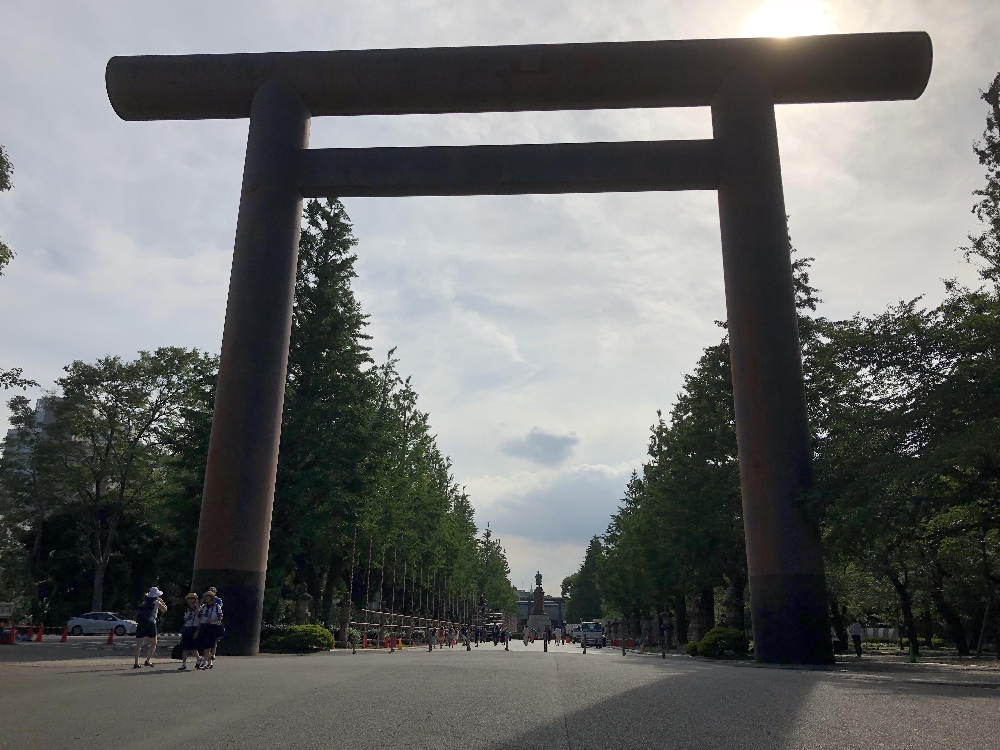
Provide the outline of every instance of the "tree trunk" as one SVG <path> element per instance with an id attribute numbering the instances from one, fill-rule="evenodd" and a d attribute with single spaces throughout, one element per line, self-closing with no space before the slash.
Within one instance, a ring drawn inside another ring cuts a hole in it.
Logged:
<path id="1" fill-rule="evenodd" d="M 341 571 L 345 578 L 345 591 L 342 600 L 340 612 L 340 631 L 339 633 L 341 646 L 346 649 L 350 645 L 348 641 L 352 611 L 351 589 L 352 581 L 348 579 L 352 571 Z"/>
<path id="2" fill-rule="evenodd" d="M 34 520 L 34 538 L 31 551 L 28 556 L 26 568 L 27 581 L 26 581 L 31 598 L 31 608 L 33 617 L 40 617 L 41 613 L 41 606 L 38 588 L 36 584 L 35 567 L 41 547 L 42 535 L 42 520 L 39 514 Z"/>
<path id="3" fill-rule="evenodd" d="M 907 637 L 915 655 L 919 657 L 919 647 L 918 636 L 912 608 L 912 597 L 908 589 L 906 578 L 901 579 L 894 574 L 890 574 L 888 578 L 896 590 L 899 598 L 904 620 L 904 625 L 907 632 Z"/>
<path id="4" fill-rule="evenodd" d="M 341 577 L 340 564 L 340 559 L 336 552 L 331 555 L 328 567 L 323 594 L 322 609 L 322 617 L 324 625 L 328 628 L 332 627 L 333 621 L 334 599 L 336 598 L 336 583 Z"/>
<path id="5" fill-rule="evenodd" d="M 743 595 L 745 583 L 741 578 L 732 577 L 730 580 L 731 584 L 727 590 L 725 620 L 726 627 L 744 632 L 745 630 L 745 617 L 744 613 L 745 607 Z"/>
<path id="6" fill-rule="evenodd" d="M 715 612 L 715 594 L 714 587 L 706 587 L 702 589 L 699 599 L 701 603 L 701 609 L 703 620 L 703 628 L 702 637 L 716 625 Z"/>
<path id="7" fill-rule="evenodd" d="M 118 524 L 118 516 L 114 515 L 109 523 L 108 535 L 103 549 L 95 560 L 95 576 L 91 611 L 101 611 L 103 607 L 103 592 L 105 576 L 112 552 Z M 100 547 L 100 529 L 98 525 L 97 536 L 98 550 Z"/>
<path id="8" fill-rule="evenodd" d="M 843 653 L 847 650 L 848 638 L 842 614 L 838 603 L 835 597 L 830 597 L 830 604 L 831 619 L 837 638 L 837 642 L 840 644 L 839 649 L 839 653 Z"/>
<path id="9" fill-rule="evenodd" d="M 977 646 L 977 650 L 976 654 L 977 658 L 981 657 L 985 642 L 988 620 L 992 603 L 992 587 L 991 585 L 988 591 L 987 601 Z"/>
<path id="10" fill-rule="evenodd" d="M 930 595 L 939 614 L 946 623 L 951 639 L 955 641 L 956 647 L 960 656 L 967 656 L 971 654 L 961 617 L 957 613 L 945 599 L 943 589 L 943 571 L 936 567 L 932 580 Z"/>
<path id="11" fill-rule="evenodd" d="M 933 647 L 933 619 L 930 607 L 929 605 L 924 608 L 923 618 L 924 636 L 924 646 L 929 649 Z"/>
<path id="12" fill-rule="evenodd" d="M 107 559 L 100 559 L 95 563 L 94 582 L 91 611 L 101 611 L 103 608 L 103 595 L 104 581 L 107 564 Z"/>
<path id="13" fill-rule="evenodd" d="M 985 535 L 980 540 L 982 559 L 983 572 L 987 585 L 987 597 L 986 606 L 977 646 L 977 658 L 981 657 L 985 642 L 987 625 L 993 598 L 992 576 L 989 565 L 989 559 L 987 553 Z M 998 653 L 1000 653 L 1000 644 L 998 644 Z"/>
<path id="14" fill-rule="evenodd" d="M 678 644 L 682 646 L 688 642 L 688 626 L 686 598 L 684 595 L 677 595 L 674 599 L 674 604 L 675 622 Z"/>

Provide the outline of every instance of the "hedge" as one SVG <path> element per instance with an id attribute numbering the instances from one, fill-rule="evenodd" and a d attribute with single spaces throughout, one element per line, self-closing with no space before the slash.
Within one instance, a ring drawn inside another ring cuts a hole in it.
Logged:
<path id="1" fill-rule="evenodd" d="M 262 628 L 261 649 L 271 651 L 304 652 L 330 649 L 334 647 L 334 636 L 329 630 L 319 625 L 294 625 L 281 628 L 276 627 Z"/>

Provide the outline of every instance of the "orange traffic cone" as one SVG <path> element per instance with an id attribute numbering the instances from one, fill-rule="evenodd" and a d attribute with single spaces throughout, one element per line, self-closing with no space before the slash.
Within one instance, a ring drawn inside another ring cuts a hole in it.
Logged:
<path id="1" fill-rule="evenodd" d="M 60 642 L 64 643 L 67 641 L 68 631 L 68 627 L 64 627 L 64 630 L 61 637 Z"/>
<path id="2" fill-rule="evenodd" d="M 384 642 L 385 644 L 384 646 L 387 650 L 389 647 L 389 636 L 385 636 Z"/>
<path id="3" fill-rule="evenodd" d="M 365 634 L 363 640 L 363 649 L 366 649 L 368 645 L 368 639 L 367 634 Z"/>
<path id="4" fill-rule="evenodd" d="M 106 644 L 107 645 L 113 645 L 114 641 L 113 638 L 114 634 L 113 630 L 109 630 L 108 638 Z"/>
<path id="5" fill-rule="evenodd" d="M 44 627 L 42 624 L 38 628 L 35 639 L 34 638 L 35 642 L 42 642 L 43 639 Z"/>

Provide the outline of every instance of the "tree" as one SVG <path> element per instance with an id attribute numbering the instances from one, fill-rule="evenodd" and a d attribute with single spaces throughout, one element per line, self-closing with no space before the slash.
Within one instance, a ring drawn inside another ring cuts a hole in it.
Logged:
<path id="1" fill-rule="evenodd" d="M 330 621 L 338 580 L 343 584 L 345 554 L 349 554 L 354 524 L 360 520 L 359 511 L 372 480 L 377 439 L 376 420 L 377 380 L 373 377 L 365 327 L 368 322 L 351 290 L 356 255 L 351 251 L 357 243 L 343 205 L 338 200 L 314 201 L 306 203 L 300 243 L 277 482 L 269 570 L 273 597 L 289 573 L 314 597 L 325 622 Z"/>
<path id="2" fill-rule="evenodd" d="M 602 602 L 600 589 L 598 585 L 599 572 L 603 562 L 604 552 L 601 539 L 594 535 L 588 546 L 584 560 L 573 584 L 571 596 L 565 611 L 565 617 L 568 622 L 580 622 L 593 620 L 602 617 Z"/>
<path id="3" fill-rule="evenodd" d="M 55 404 L 55 421 L 45 429 L 59 464 L 58 482 L 72 503 L 71 511 L 79 524 L 79 540 L 93 568 L 92 610 L 103 609 L 105 577 L 123 524 L 153 520 L 168 481 L 162 469 L 167 453 L 168 437 L 182 425 L 185 406 L 191 398 L 191 383 L 202 378 L 205 370 L 213 367 L 213 359 L 193 350 L 162 348 L 152 353 L 140 352 L 137 359 L 128 363 L 119 357 L 105 357 L 90 365 L 79 360 L 64 368 L 67 374 L 57 381 L 62 392 Z"/>

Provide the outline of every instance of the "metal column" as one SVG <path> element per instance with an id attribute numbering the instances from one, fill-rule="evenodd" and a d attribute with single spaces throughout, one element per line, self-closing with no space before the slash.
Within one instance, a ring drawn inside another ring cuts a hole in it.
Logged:
<path id="1" fill-rule="evenodd" d="M 740 471 L 756 661 L 775 663 L 823 663 L 833 661 L 825 601 L 824 568 L 818 525 L 806 517 L 801 504 L 802 493 L 811 485 L 810 442 L 772 92 L 765 79 L 750 72 L 734 72 L 722 83 L 712 101 L 713 128 L 719 154 L 720 180 L 718 195 Z"/>
<path id="2" fill-rule="evenodd" d="M 257 90 L 253 99 L 217 390 L 192 584 L 197 593 L 215 585 L 224 604 L 226 635 L 219 650 L 232 654 L 257 654 L 258 648 L 287 363 L 302 206 L 295 169 L 299 152 L 307 147 L 310 116 L 295 91 L 285 84 L 270 80 Z"/>

